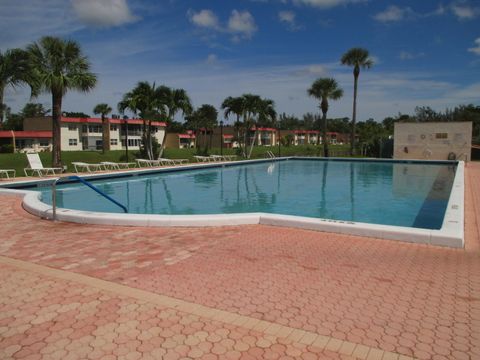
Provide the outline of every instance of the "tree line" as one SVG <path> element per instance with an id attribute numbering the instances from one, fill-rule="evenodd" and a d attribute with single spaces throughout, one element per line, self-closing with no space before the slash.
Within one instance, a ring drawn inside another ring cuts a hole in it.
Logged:
<path id="1" fill-rule="evenodd" d="M 45 116 L 51 112 L 53 145 L 52 162 L 54 166 L 61 166 L 61 146 L 60 135 L 63 97 L 70 90 L 85 92 L 91 91 L 97 83 L 97 77 L 91 70 L 91 65 L 88 59 L 82 52 L 80 45 L 74 41 L 54 37 L 46 36 L 22 49 L 14 49 L 0 52 L 0 122 L 4 117 L 5 113 L 9 114 L 9 121 L 1 127 L 6 128 L 18 125 L 19 119 L 28 115 Z M 320 129 L 325 140 L 327 131 L 349 132 L 351 137 L 349 154 L 353 155 L 356 145 L 356 134 L 364 141 L 391 133 L 393 121 L 430 121 L 441 118 L 450 121 L 467 115 L 476 119 L 475 131 L 478 135 L 478 107 L 461 107 L 438 114 L 429 108 L 418 108 L 414 117 L 401 115 L 397 118 L 387 118 L 381 123 L 369 120 L 357 124 L 357 107 L 358 81 L 361 69 L 369 69 L 374 65 L 367 49 L 352 48 L 339 59 L 342 64 L 353 68 L 354 87 L 352 116 L 351 121 L 347 118 L 329 120 L 327 116 L 331 101 L 339 100 L 343 95 L 343 91 L 334 78 L 320 78 L 315 80 L 307 91 L 308 95 L 317 99 L 322 116 L 306 113 L 301 120 L 284 114 L 277 116 L 274 101 L 254 94 L 247 93 L 237 97 L 229 96 L 220 104 L 226 118 L 233 117 L 236 130 L 236 137 L 245 158 L 250 158 L 254 144 L 258 127 L 269 126 L 285 129 L 293 128 Z M 156 82 L 140 81 L 133 89 L 125 94 L 117 105 L 117 109 L 123 116 L 127 110 L 143 120 L 142 155 L 151 159 L 163 153 L 167 132 L 188 128 L 197 132 L 211 130 L 218 125 L 218 113 L 215 107 L 209 104 L 203 104 L 195 110 L 190 98 L 185 90 L 172 88 L 165 85 L 156 86 Z M 51 109 L 44 109 L 42 105 L 30 103 L 26 105 L 20 114 L 11 114 L 4 102 L 4 92 L 7 86 L 15 87 L 21 84 L 28 84 L 31 90 L 31 96 L 35 97 L 42 93 L 49 93 L 51 97 Z M 103 151 L 109 150 L 110 143 L 107 116 L 114 110 L 109 104 L 101 103 L 94 107 L 93 113 L 101 116 L 103 128 Z M 152 136 L 152 121 L 163 121 L 167 123 L 165 135 L 158 149 Z M 328 142 L 323 140 L 324 156 L 328 156 Z M 181 112 L 184 122 L 178 122 L 174 119 Z M 253 141 L 249 140 L 253 129 Z"/>

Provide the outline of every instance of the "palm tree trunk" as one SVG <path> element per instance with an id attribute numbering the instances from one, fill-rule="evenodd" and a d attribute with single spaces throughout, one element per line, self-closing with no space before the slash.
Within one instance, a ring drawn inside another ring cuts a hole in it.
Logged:
<path id="1" fill-rule="evenodd" d="M 62 104 L 62 94 L 54 91 L 52 93 L 52 140 L 53 144 L 52 157 L 52 163 L 53 167 L 62 167 L 61 158 L 61 122 L 62 110 L 61 112 Z"/>
<path id="2" fill-rule="evenodd" d="M 6 105 L 2 102 L 4 101 L 4 97 L 5 85 L 0 83 L 0 125 L 3 123 L 5 110 L 6 110 Z"/>
<path id="3" fill-rule="evenodd" d="M 159 153 L 159 157 L 162 157 L 165 147 L 167 136 L 168 130 L 167 132 L 168 126 L 168 121 L 172 118 L 169 116 L 167 120 L 167 121 L 164 132 L 164 136 L 161 143 Z M 197 138 L 196 140 L 198 140 Z"/>
<path id="4" fill-rule="evenodd" d="M 323 127 L 322 132 L 322 136 L 324 140 L 323 143 L 323 147 L 324 157 L 329 157 L 328 145 L 327 136 L 327 112 L 325 111 L 321 111 L 323 112 L 322 123 Z"/>
<path id="5" fill-rule="evenodd" d="M 103 125 L 102 132 L 102 144 L 103 142 L 102 150 L 103 155 L 105 152 L 110 150 L 110 125 L 105 115 L 103 113 L 102 115 L 102 127 Z"/>
<path id="6" fill-rule="evenodd" d="M 150 160 L 152 160 L 154 159 L 152 142 L 151 125 L 151 120 L 148 121 L 147 131 L 147 135 L 148 151 L 148 155 Z"/>
<path id="7" fill-rule="evenodd" d="M 159 157 L 162 157 L 163 155 L 163 151 L 164 153 L 165 146 L 167 135 L 167 127 L 165 127 L 164 134 L 164 138 L 163 136 L 162 142 L 160 146 L 159 155 Z"/>
<path id="8" fill-rule="evenodd" d="M 352 156 L 354 155 L 355 143 L 356 120 L 356 114 L 357 94 L 358 80 L 359 72 L 359 71 L 356 67 L 354 70 L 354 89 L 353 108 L 352 121 L 350 145 L 350 155 Z"/>
<path id="9" fill-rule="evenodd" d="M 252 151 L 253 151 L 253 147 L 254 147 L 257 136 L 257 130 L 255 130 L 254 135 L 254 137 L 252 142 L 250 146 L 250 149 L 248 155 L 248 159 L 252 158 L 251 157 Z"/>
<path id="10" fill-rule="evenodd" d="M 148 152 L 148 147 L 147 130 L 147 122 L 144 118 L 143 120 L 142 129 L 142 137 L 143 145 L 145 150 L 145 154 L 148 158 L 149 157 Z"/>

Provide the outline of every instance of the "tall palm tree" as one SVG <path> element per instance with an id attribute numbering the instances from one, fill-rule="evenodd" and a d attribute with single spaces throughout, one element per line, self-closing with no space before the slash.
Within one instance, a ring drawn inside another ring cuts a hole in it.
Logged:
<path id="1" fill-rule="evenodd" d="M 50 92 L 52 96 L 52 103 L 53 143 L 52 160 L 53 166 L 57 167 L 61 166 L 61 125 L 62 103 L 63 96 L 70 90 L 76 90 L 84 92 L 90 91 L 96 84 L 97 79 L 95 74 L 90 71 L 90 64 L 86 56 L 84 56 L 78 43 L 70 40 L 65 40 L 55 37 L 46 36 L 27 47 L 32 75 L 36 86 L 38 86 L 38 91 Z"/>
<path id="2" fill-rule="evenodd" d="M 340 99 L 343 95 L 343 90 L 339 86 L 336 80 L 332 78 L 318 78 L 312 85 L 308 90 L 308 94 L 316 99 L 320 100 L 320 108 L 323 114 L 322 121 L 322 134 L 324 153 L 324 157 L 328 157 L 327 125 L 327 113 L 329 108 L 329 104 L 328 99 L 335 100 Z"/>
<path id="3" fill-rule="evenodd" d="M 0 124 L 2 123 L 6 106 L 4 103 L 4 95 L 5 89 L 9 86 L 14 87 L 24 82 L 30 82 L 29 71 L 28 55 L 24 50 L 18 49 L 10 49 L 3 52 L 0 51 Z"/>
<path id="4" fill-rule="evenodd" d="M 110 125 L 108 120 L 106 117 L 112 110 L 112 109 L 108 104 L 104 103 L 99 103 L 101 104 L 97 104 L 93 110 L 94 114 L 101 114 L 102 124 L 102 153 L 106 153 L 105 152 L 110 150 Z"/>
<path id="5" fill-rule="evenodd" d="M 236 119 L 235 126 L 237 134 L 237 139 L 241 150 L 245 155 L 245 153 L 242 147 L 242 143 L 240 140 L 242 136 L 240 132 L 241 127 L 240 124 L 240 117 L 242 117 L 244 105 L 243 107 L 244 97 L 233 97 L 229 96 L 222 103 L 221 107 L 224 111 L 224 115 L 227 119 L 231 114 L 236 114 Z"/>
<path id="6" fill-rule="evenodd" d="M 146 81 L 142 81 L 137 84 L 135 88 L 125 94 L 122 99 L 118 104 L 118 110 L 123 114 L 127 109 L 143 120 L 143 143 L 146 155 L 149 159 L 153 159 L 154 157 L 152 145 L 151 128 L 151 123 L 152 119 L 159 118 L 165 114 L 159 100 L 160 98 L 160 88 L 156 87 L 155 83 L 151 84 Z"/>
<path id="7" fill-rule="evenodd" d="M 272 126 L 276 123 L 276 117 L 277 115 L 274 106 L 274 101 L 269 99 L 256 99 L 253 104 L 253 111 L 255 115 L 255 125 L 254 139 L 251 144 L 248 156 L 250 159 L 257 136 L 257 129 L 259 126 L 263 127 L 263 126 L 267 127 Z"/>
<path id="8" fill-rule="evenodd" d="M 163 140 L 160 149 L 160 156 L 162 156 L 164 149 L 166 141 L 167 136 L 168 124 L 172 122 L 176 114 L 181 111 L 184 116 L 191 114 L 193 110 L 193 107 L 190 99 L 187 93 L 184 89 L 173 89 L 166 86 L 161 86 L 158 90 L 158 97 L 159 105 L 163 107 L 163 112 L 166 114 L 167 126 L 165 129 Z"/>
<path id="9" fill-rule="evenodd" d="M 353 112 L 352 117 L 351 138 L 350 155 L 354 155 L 355 139 L 356 112 L 358 78 L 360 74 L 360 68 L 367 69 L 372 67 L 374 63 L 370 57 L 368 49 L 358 48 L 352 48 L 343 55 L 341 59 L 341 64 L 349 66 L 353 66 L 354 84 Z"/>

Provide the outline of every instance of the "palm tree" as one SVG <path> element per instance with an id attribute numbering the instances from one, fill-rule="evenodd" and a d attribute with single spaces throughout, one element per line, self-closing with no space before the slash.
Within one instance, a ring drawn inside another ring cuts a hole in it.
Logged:
<path id="1" fill-rule="evenodd" d="M 108 104 L 104 103 L 99 103 L 101 104 L 96 105 L 94 109 L 93 110 L 94 114 L 101 114 L 102 124 L 102 153 L 106 153 L 105 152 L 110 150 L 110 125 L 108 120 L 106 117 L 112 110 L 112 109 Z"/>
<path id="2" fill-rule="evenodd" d="M 70 40 L 65 40 L 55 37 L 46 36 L 27 47 L 32 76 L 38 91 L 50 92 L 52 96 L 53 149 L 52 156 L 52 162 L 54 167 L 61 167 L 61 128 L 62 100 L 67 91 L 72 89 L 84 92 L 88 92 L 96 85 L 97 77 L 90 70 L 90 64 L 86 56 L 84 56 L 78 43 Z"/>
<path id="3" fill-rule="evenodd" d="M 235 126 L 237 134 L 237 139 L 240 147 L 240 151 L 245 154 L 240 141 L 241 137 L 240 130 L 241 129 L 240 122 L 240 118 L 243 113 L 244 104 L 243 106 L 244 98 L 242 97 L 233 97 L 229 96 L 222 103 L 221 107 L 224 111 L 224 115 L 227 119 L 231 114 L 236 114 L 236 119 Z"/>
<path id="4" fill-rule="evenodd" d="M 0 50 L 0 124 L 2 123 L 6 106 L 4 103 L 4 95 L 5 89 L 9 86 L 15 87 L 23 82 L 30 82 L 29 79 L 28 55 L 24 50 L 18 49 L 10 49 L 2 53 Z"/>
<path id="5" fill-rule="evenodd" d="M 252 112 L 254 112 L 255 116 L 255 126 L 254 139 L 252 143 L 248 154 L 248 158 L 250 158 L 252 153 L 253 149 L 257 136 L 257 128 L 260 126 L 273 126 L 276 122 L 276 118 L 277 114 L 274 108 L 274 104 L 273 100 L 267 99 L 259 99 L 261 100 L 256 99 L 253 104 Z"/>
<path id="6" fill-rule="evenodd" d="M 213 130 L 218 124 L 217 118 L 218 116 L 218 112 L 215 107 L 209 104 L 203 104 L 189 115 L 186 118 L 185 126 L 190 129 L 194 130 L 196 135 L 202 128 L 205 132 L 203 139 L 204 153 L 206 153 L 208 148 L 211 147 L 212 140 Z M 197 135 L 197 148 L 200 148 L 200 143 Z M 207 133 L 210 133 L 209 138 L 207 143 Z"/>
<path id="7" fill-rule="evenodd" d="M 118 109 L 122 114 L 128 109 L 143 120 L 143 142 L 146 156 L 150 159 L 154 158 L 151 133 L 151 123 L 152 119 L 159 118 L 164 114 L 163 109 L 160 104 L 160 88 L 156 87 L 155 83 L 151 84 L 145 80 L 138 83 L 134 89 L 124 95 L 122 99 L 118 104 Z"/>
<path id="8" fill-rule="evenodd" d="M 327 125 L 327 113 L 329 108 L 329 104 L 328 99 L 335 100 L 340 99 L 343 95 L 343 90 L 339 86 L 336 80 L 332 78 L 318 78 L 312 85 L 308 90 L 308 94 L 316 99 L 320 100 L 320 108 L 322 112 L 323 116 L 322 121 L 323 124 L 322 135 L 324 151 L 324 156 L 328 157 Z"/>
<path id="9" fill-rule="evenodd" d="M 193 107 L 190 99 L 187 93 L 184 89 L 173 89 L 166 86 L 161 86 L 158 90 L 158 96 L 159 106 L 163 107 L 163 111 L 166 115 L 167 125 L 173 121 L 176 114 L 181 111 L 184 116 L 191 114 L 193 110 Z M 167 136 L 167 128 L 166 126 L 164 135 L 160 149 L 160 156 L 162 156 L 164 149 Z"/>
<path id="10" fill-rule="evenodd" d="M 360 68 L 367 69 L 371 68 L 374 63 L 369 54 L 368 50 L 361 48 L 352 48 L 343 55 L 341 59 L 341 64 L 349 66 L 353 66 L 354 82 L 354 88 L 353 111 L 352 119 L 351 136 L 351 142 L 350 155 L 354 155 L 355 139 L 356 110 L 357 94 L 358 79 L 360 72 Z"/>

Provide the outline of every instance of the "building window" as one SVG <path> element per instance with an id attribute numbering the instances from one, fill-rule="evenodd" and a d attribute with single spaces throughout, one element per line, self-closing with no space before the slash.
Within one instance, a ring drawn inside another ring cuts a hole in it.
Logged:
<path id="1" fill-rule="evenodd" d="M 436 133 L 435 136 L 436 139 L 448 139 L 448 133 Z"/>
<path id="2" fill-rule="evenodd" d="M 111 145 L 118 145 L 118 140 L 116 139 L 111 139 L 110 142 Z"/>
<path id="3" fill-rule="evenodd" d="M 69 146 L 77 146 L 78 142 L 77 143 L 77 139 L 69 139 Z"/>
<path id="4" fill-rule="evenodd" d="M 117 125 L 110 125 L 110 131 L 117 131 L 118 130 Z"/>
<path id="5" fill-rule="evenodd" d="M 40 146 L 43 147 L 48 147 L 50 144 L 48 140 L 40 140 L 39 143 Z"/>
<path id="6" fill-rule="evenodd" d="M 98 125 L 89 125 L 88 128 L 88 132 L 93 133 L 101 133 L 102 131 L 102 126 Z"/>
<path id="7" fill-rule="evenodd" d="M 77 131 L 77 127 L 78 126 L 69 124 L 68 126 L 68 130 L 71 131 Z"/>
<path id="8" fill-rule="evenodd" d="M 128 139 L 128 146 L 139 147 L 141 143 L 141 140 L 139 139 Z"/>

